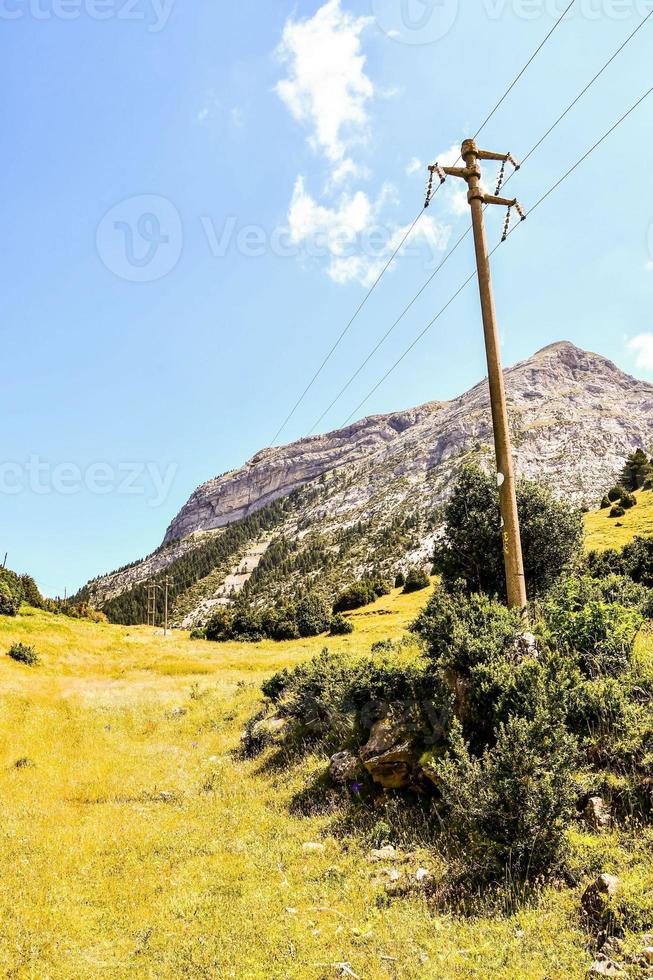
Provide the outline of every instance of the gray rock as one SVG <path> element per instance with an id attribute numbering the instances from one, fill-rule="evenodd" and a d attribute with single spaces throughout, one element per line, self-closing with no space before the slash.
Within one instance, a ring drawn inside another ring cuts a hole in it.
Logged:
<path id="1" fill-rule="evenodd" d="M 343 751 L 333 755 L 330 761 L 329 768 L 330 777 L 335 784 L 340 785 L 344 785 L 355 780 L 361 768 L 359 759 L 354 755 L 348 751 Z"/>
<path id="2" fill-rule="evenodd" d="M 388 844 L 380 848 L 371 850 L 368 855 L 368 859 L 372 862 L 395 861 L 400 859 L 400 855 L 393 845 Z"/>
<path id="3" fill-rule="evenodd" d="M 610 827 L 612 823 L 612 812 L 609 804 L 599 796 L 589 798 L 583 812 L 584 819 L 592 829 L 599 830 L 605 829 Z"/>
<path id="4" fill-rule="evenodd" d="M 598 954 L 596 958 L 589 968 L 588 976 L 597 976 L 616 977 L 624 975 L 623 971 L 620 966 L 608 957 Z"/>

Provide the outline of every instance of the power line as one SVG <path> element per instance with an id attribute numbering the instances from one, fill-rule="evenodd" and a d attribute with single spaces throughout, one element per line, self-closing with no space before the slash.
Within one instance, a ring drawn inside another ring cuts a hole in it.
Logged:
<path id="1" fill-rule="evenodd" d="M 419 221 L 425 211 L 424 207 L 418 214 L 389 258 L 385 265 L 329 351 L 303 391 L 278 429 L 271 442 L 273 446 L 288 423 L 292 418 L 302 402 L 346 335 L 363 308 Z M 558 18 L 551 29 L 518 74 L 513 80 L 501 98 L 486 117 L 476 133 L 474 139 L 478 136 L 537 56 L 559 25 L 576 0 L 572 0 Z"/>
<path id="2" fill-rule="evenodd" d="M 463 235 L 459 238 L 434 271 L 359 366 L 340 389 L 334 398 L 309 431 L 309 435 L 313 433 L 390 335 L 426 288 L 433 280 L 472 229 L 471 222 Z M 521 161 L 521 167 L 526 162 L 548 137 L 627 45 L 641 29 L 653 14 L 653 9 L 631 33 L 600 69 L 557 118 L 545 133 L 532 147 Z M 504 187 L 514 175 L 514 170 L 503 183 Z"/>
<path id="3" fill-rule="evenodd" d="M 355 371 L 314 424 L 308 434 L 312 434 L 360 373 L 407 313 L 467 236 L 471 228 L 471 224 L 455 243 L 420 289 Z"/>
<path id="4" fill-rule="evenodd" d="M 376 391 L 387 379 L 457 297 L 476 276 L 476 272 L 472 272 L 430 322 L 423 329 L 352 412 L 342 425 L 343 429 Z M 528 215 L 530 215 L 602 144 L 639 106 L 653 91 L 651 86 L 572 166 L 535 202 Z M 501 245 L 500 241 L 489 253 L 490 258 Z M 509 234 L 516 230 L 521 224 L 513 227 Z"/>
<path id="5" fill-rule="evenodd" d="M 560 24 L 576 0 L 572 0 L 560 15 L 548 33 L 510 85 L 501 98 L 490 112 L 474 135 L 473 139 L 477 138 L 520 79 L 534 60 Z"/>
<path id="6" fill-rule="evenodd" d="M 271 446 L 275 443 L 283 430 L 294 415 L 296 411 L 349 330 L 393 261 L 414 229 L 423 214 L 424 207 L 418 214 L 402 238 L 399 244 L 387 261 L 385 265 L 359 305 L 350 320 L 342 331 L 290 411 L 272 439 Z"/>

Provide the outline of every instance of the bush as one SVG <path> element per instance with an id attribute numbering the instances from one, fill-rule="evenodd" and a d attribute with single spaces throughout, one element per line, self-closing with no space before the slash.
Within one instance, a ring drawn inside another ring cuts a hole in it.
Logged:
<path id="1" fill-rule="evenodd" d="M 189 639 L 192 641 L 206 640 L 206 629 L 203 627 L 196 627 L 191 630 Z"/>
<path id="2" fill-rule="evenodd" d="M 607 495 L 609 500 L 614 503 L 619 500 L 623 496 L 626 491 L 626 488 L 620 484 L 610 489 Z"/>
<path id="3" fill-rule="evenodd" d="M 20 600 L 10 589 L 8 584 L 4 581 L 0 579 L 0 615 L 5 616 L 16 616 L 20 607 Z"/>
<path id="4" fill-rule="evenodd" d="M 395 588 L 403 588 L 406 580 L 403 572 L 399 572 L 395 578 Z"/>
<path id="5" fill-rule="evenodd" d="M 605 509 L 610 508 L 611 504 L 610 498 L 606 494 L 602 499 L 600 509 Z"/>
<path id="6" fill-rule="evenodd" d="M 520 625 L 519 611 L 509 611 L 503 604 L 480 593 L 466 594 L 460 582 L 458 587 L 450 592 L 442 586 L 436 588 L 426 607 L 410 628 L 426 642 L 427 655 L 434 666 L 440 668 L 451 668 L 466 675 L 475 666 L 503 652 L 508 644 L 512 642 Z"/>
<path id="7" fill-rule="evenodd" d="M 473 757 L 465 744 L 459 726 L 454 726 L 451 736 L 451 752 L 447 759 L 434 763 L 433 769 L 447 812 L 447 831 L 465 855 L 466 874 L 478 881 L 535 878 L 560 866 L 565 856 L 566 829 L 574 812 L 574 742 L 565 732 L 551 727 L 546 718 L 531 720 L 514 717 L 499 729 L 496 745 L 486 750 L 480 758 Z"/>
<path id="8" fill-rule="evenodd" d="M 39 657 L 33 647 L 20 643 L 14 643 L 7 652 L 7 656 L 17 662 L 31 667 L 36 665 L 39 661 Z"/>
<path id="9" fill-rule="evenodd" d="M 407 574 L 403 592 L 407 594 L 425 589 L 430 585 L 430 580 L 428 572 L 424 569 L 419 567 L 411 567 Z"/>
<path id="10" fill-rule="evenodd" d="M 621 517 L 625 515 L 625 511 L 623 507 L 619 504 L 612 505 L 609 515 L 610 518 L 617 518 Z"/>
<path id="11" fill-rule="evenodd" d="M 231 639 L 233 638 L 232 621 L 232 616 L 228 610 L 224 608 L 219 608 L 210 618 L 205 628 L 206 639 L 212 641 L 219 642 Z"/>
<path id="12" fill-rule="evenodd" d="M 44 600 L 33 578 L 28 575 L 20 575 L 20 582 L 24 601 L 30 606 L 41 609 L 44 607 Z"/>
<path id="13" fill-rule="evenodd" d="M 310 637 L 320 635 L 329 629 L 331 618 L 331 611 L 322 597 L 314 593 L 306 596 L 297 604 L 296 617 L 297 629 L 301 637 Z"/>
<path id="14" fill-rule="evenodd" d="M 465 580 L 468 592 L 483 592 L 505 598 L 506 594 L 501 525 L 496 481 L 477 467 L 465 467 L 444 510 L 445 524 L 445 538 L 436 548 L 435 568 L 442 573 L 444 584 L 451 584 L 459 579 Z M 530 598 L 543 595 L 566 566 L 580 555 L 584 533 L 581 513 L 567 504 L 556 501 L 550 491 L 531 482 L 522 480 L 517 483 L 517 498 L 520 521 L 526 579 Z"/>
<path id="15" fill-rule="evenodd" d="M 617 676 L 631 665 L 636 637 L 643 623 L 641 616 L 636 610 L 627 608 L 617 602 L 606 601 L 600 584 L 587 576 L 569 576 L 560 580 L 552 591 L 543 607 L 544 616 L 553 641 L 563 651 L 577 653 L 582 669 L 588 677 Z"/>
<path id="16" fill-rule="evenodd" d="M 637 503 L 637 499 L 633 493 L 624 493 L 620 500 L 620 505 L 624 510 L 633 508 Z"/>
<path id="17" fill-rule="evenodd" d="M 349 611 L 362 607 L 374 601 L 375 596 L 370 586 L 370 583 L 364 580 L 361 580 L 354 583 L 341 592 L 334 603 L 333 608 L 334 613 Z"/>
<path id="18" fill-rule="evenodd" d="M 335 614 L 330 622 L 329 633 L 333 636 L 339 636 L 351 634 L 354 630 L 353 623 L 341 614 Z"/>

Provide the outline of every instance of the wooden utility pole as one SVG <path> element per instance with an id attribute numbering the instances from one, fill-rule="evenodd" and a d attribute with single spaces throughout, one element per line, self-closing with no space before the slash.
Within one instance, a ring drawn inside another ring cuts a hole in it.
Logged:
<path id="1" fill-rule="evenodd" d="M 170 577 L 166 576 L 164 582 L 164 636 L 167 636 L 168 630 L 168 598 L 169 582 L 169 578 Z"/>
<path id="2" fill-rule="evenodd" d="M 158 586 L 154 583 L 148 583 L 147 588 L 147 625 L 154 627 L 156 622 L 156 593 Z"/>
<path id="3" fill-rule="evenodd" d="M 507 162 L 519 169 L 511 155 L 480 150 L 473 139 L 463 141 L 461 152 L 466 167 L 441 167 L 437 164 L 430 168 L 431 176 L 436 173 L 442 182 L 445 175 L 460 177 L 468 183 L 468 200 L 471 210 L 487 361 L 497 469 L 508 602 L 509 607 L 522 609 L 526 606 L 527 598 L 516 495 L 514 470 L 504 383 L 500 355 L 500 344 L 497 326 L 484 221 L 484 207 L 491 204 L 504 206 L 508 208 L 504 231 L 504 240 L 508 232 L 511 210 L 514 206 L 522 220 L 526 217 L 517 200 L 499 197 Z M 481 186 L 480 160 L 501 161 L 502 165 L 495 196 L 485 193 Z"/>

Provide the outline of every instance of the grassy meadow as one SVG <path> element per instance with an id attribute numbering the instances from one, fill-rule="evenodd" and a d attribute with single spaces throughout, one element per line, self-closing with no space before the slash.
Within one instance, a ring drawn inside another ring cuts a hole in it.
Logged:
<path id="1" fill-rule="evenodd" d="M 611 548 L 622 548 L 637 535 L 645 537 L 653 537 L 653 491 L 641 491 L 634 493 L 638 503 L 621 517 L 616 519 L 609 517 L 610 508 L 590 512 L 585 516 L 586 540 L 587 549 L 601 551 Z"/>
<path id="2" fill-rule="evenodd" d="M 126 628 L 66 619 L 25 608 L 17 619 L 0 617 L 0 976 L 15 978 L 286 978 L 506 978 L 582 978 L 591 960 L 578 916 L 579 889 L 549 887 L 533 905 L 482 919 L 433 913 L 419 896 L 391 900 L 385 892 L 385 870 L 367 859 L 375 834 L 347 833 L 338 807 L 303 808 L 299 802 L 327 760 L 313 755 L 288 768 L 268 756 L 245 760 L 238 752 L 242 726 L 258 705 L 260 680 L 281 667 L 295 665 L 327 646 L 366 654 L 374 641 L 401 637 L 429 592 L 403 596 L 397 591 L 351 616 L 357 629 L 348 637 L 250 645 L 193 642 L 181 631 L 168 638 L 147 627 Z M 614 834 L 576 834 L 577 860 L 635 877 L 643 875 L 637 841 L 621 849 Z M 421 848 L 415 827 L 406 827 L 404 869 L 434 868 L 438 856 Z M 35 668 L 23 666 L 2 655 L 15 640 L 34 645 L 41 659 Z M 641 656 L 650 656 L 647 637 L 641 639 Z"/>

